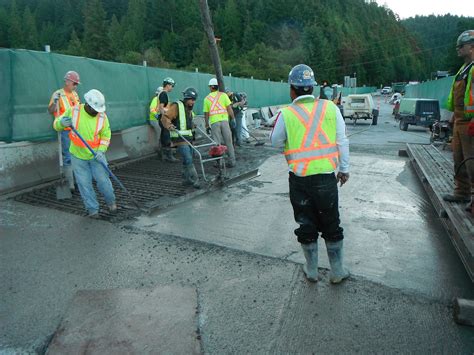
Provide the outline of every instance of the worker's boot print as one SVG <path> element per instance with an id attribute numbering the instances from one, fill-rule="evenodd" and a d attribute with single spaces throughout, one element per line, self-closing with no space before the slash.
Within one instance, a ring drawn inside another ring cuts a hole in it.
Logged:
<path id="1" fill-rule="evenodd" d="M 75 184 L 73 170 L 71 165 L 67 165 L 69 166 L 64 166 L 64 175 L 66 179 L 68 186 L 71 192 L 75 190 Z"/>
<path id="2" fill-rule="evenodd" d="M 335 242 L 330 242 L 326 241 L 327 252 L 330 265 L 331 269 L 330 276 L 330 283 L 337 284 L 348 278 L 350 275 L 349 271 L 343 266 L 343 240 Z"/>
<path id="3" fill-rule="evenodd" d="M 306 263 L 303 267 L 303 271 L 308 281 L 314 282 L 318 282 L 318 246 L 317 242 L 306 244 L 301 244 L 306 261 Z"/>

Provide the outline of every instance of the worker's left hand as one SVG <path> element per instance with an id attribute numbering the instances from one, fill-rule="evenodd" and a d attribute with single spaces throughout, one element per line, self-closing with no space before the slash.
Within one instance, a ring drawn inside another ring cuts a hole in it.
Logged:
<path id="1" fill-rule="evenodd" d="M 349 179 L 349 173 L 346 173 L 338 172 L 337 177 L 337 181 L 340 182 L 340 186 L 343 186 Z"/>
<path id="2" fill-rule="evenodd" d="M 104 152 L 100 151 L 96 152 L 96 154 L 95 159 L 99 162 L 106 164 L 107 164 L 107 162 L 106 157 Z"/>

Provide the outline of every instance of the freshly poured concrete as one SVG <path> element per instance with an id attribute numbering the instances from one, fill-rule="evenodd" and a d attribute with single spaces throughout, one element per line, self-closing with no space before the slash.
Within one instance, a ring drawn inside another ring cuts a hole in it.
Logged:
<path id="1" fill-rule="evenodd" d="M 197 298 L 196 289 L 189 287 L 165 286 L 152 289 L 138 289 L 94 290 L 80 291 L 76 294 L 68 310 L 48 348 L 47 355 L 83 353 L 91 354 L 159 354 L 168 353 L 201 354 L 200 343 L 198 337 L 197 306 Z"/>
<path id="2" fill-rule="evenodd" d="M 187 203 L 154 216 L 117 225 L 11 201 L 0 202 L 0 353 L 43 353 L 65 316 L 77 291 L 131 289 L 141 293 L 157 287 L 188 287 L 197 289 L 198 323 L 202 352 L 211 354 L 246 353 L 474 353 L 474 328 L 456 326 L 452 319 L 451 297 L 473 298 L 472 285 L 409 164 L 395 153 L 404 145 L 391 143 L 387 140 L 427 139 L 426 133 L 418 129 L 401 133 L 387 114 L 389 106 L 385 106 L 378 126 L 369 128 L 367 123 L 348 127 L 349 133 L 361 132 L 351 137 L 353 155 L 351 179 L 341 190 L 341 215 L 346 234 L 346 259 L 354 274 L 349 280 L 338 286 L 329 285 L 327 272 L 321 268 L 321 280 L 317 285 L 306 283 L 299 264 L 303 260 L 293 234 L 295 226 L 288 198 L 286 170 L 282 155 L 271 157 L 262 167 L 262 177 Z M 320 244 L 321 267 L 327 266 L 324 244 Z M 189 221 L 195 222 L 194 228 L 189 227 Z"/>

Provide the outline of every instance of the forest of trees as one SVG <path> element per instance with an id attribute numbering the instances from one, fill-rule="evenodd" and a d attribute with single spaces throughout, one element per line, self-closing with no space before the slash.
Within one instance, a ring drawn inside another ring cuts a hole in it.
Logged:
<path id="1" fill-rule="evenodd" d="M 474 17 L 470 18 L 455 16 L 449 14 L 442 16 L 416 16 L 402 21 L 402 23 L 415 37 L 420 44 L 421 48 L 425 49 L 424 53 L 425 69 L 423 73 L 426 78 L 430 78 L 431 73 L 440 70 L 448 70 L 453 74 L 458 70 L 462 62 L 458 57 L 455 48 L 457 39 L 460 33 L 468 29 L 474 29 Z"/>
<path id="2" fill-rule="evenodd" d="M 312 66 L 319 81 L 324 79 L 340 83 L 345 75 L 357 75 L 359 85 L 377 85 L 406 80 L 422 80 L 429 76 L 429 71 L 444 63 L 436 53 L 438 42 L 446 46 L 445 39 L 439 42 L 423 37 L 422 26 L 408 20 L 401 22 L 392 11 L 371 1 L 357 0 L 321 0 L 317 1 L 297 0 L 209 0 L 216 36 L 220 39 L 219 46 L 224 74 L 275 80 L 286 80 L 289 69 L 294 65 L 303 62 Z M 0 47 L 43 50 L 45 43 L 55 52 L 134 64 L 141 64 L 145 59 L 149 65 L 207 72 L 213 72 L 209 52 L 202 28 L 198 0 L 0 0 Z M 457 32 L 456 18 L 449 18 L 445 28 Z M 447 47 L 442 47 L 439 52 L 445 54 Z M 427 57 L 432 63 L 427 68 Z"/>

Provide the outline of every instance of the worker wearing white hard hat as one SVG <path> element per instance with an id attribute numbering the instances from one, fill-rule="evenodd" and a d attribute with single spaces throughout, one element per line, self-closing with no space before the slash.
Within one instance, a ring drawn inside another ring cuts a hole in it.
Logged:
<path id="1" fill-rule="evenodd" d="M 203 110 L 205 118 L 206 130 L 212 132 L 212 138 L 219 144 L 227 145 L 227 151 L 229 159 L 228 167 L 232 167 L 235 166 L 236 161 L 231 131 L 229 123 L 229 118 L 234 121 L 234 111 L 233 113 L 231 102 L 227 94 L 219 91 L 217 79 L 212 77 L 209 82 L 210 94 L 208 94 L 204 100 Z"/>
<path id="2" fill-rule="evenodd" d="M 95 152 L 95 157 L 89 150 L 74 131 L 70 132 L 71 145 L 70 150 L 73 170 L 82 199 L 89 217 L 94 218 L 99 218 L 99 205 L 93 185 L 93 180 L 95 180 L 98 188 L 105 200 L 110 212 L 115 212 L 117 208 L 115 201 L 115 196 L 108 172 L 102 164 L 107 164 L 105 154 L 109 146 L 111 137 L 111 131 L 109 122 L 106 112 L 105 96 L 98 90 L 92 89 L 85 94 L 84 97 L 86 103 L 77 105 L 66 111 L 60 116 L 55 119 L 53 126 L 55 130 L 62 131 L 69 127 L 73 127 Z"/>

